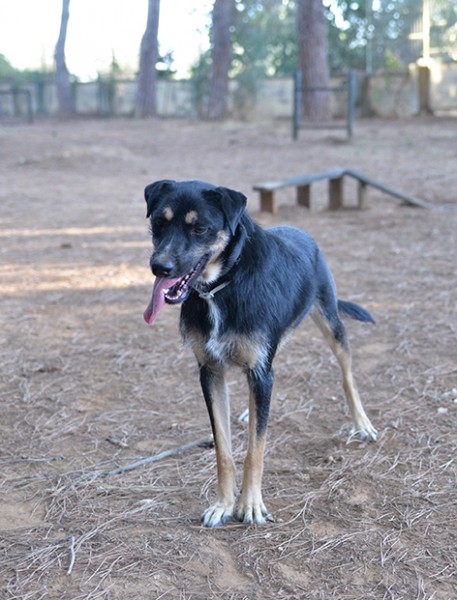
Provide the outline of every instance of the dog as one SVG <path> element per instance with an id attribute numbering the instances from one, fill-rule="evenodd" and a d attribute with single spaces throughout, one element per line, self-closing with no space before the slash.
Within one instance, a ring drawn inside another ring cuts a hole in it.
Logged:
<path id="1" fill-rule="evenodd" d="M 246 210 L 246 196 L 237 191 L 196 180 L 186 181 L 160 180 L 145 187 L 147 216 L 150 220 L 153 246 L 150 267 L 155 278 L 151 300 L 143 316 L 147 323 L 152 324 L 164 304 L 181 304 L 180 328 L 183 338 L 192 348 L 198 363 L 201 387 L 208 411 L 214 439 L 218 477 L 216 501 L 201 516 L 204 526 L 215 527 L 233 519 L 249 524 L 259 525 L 272 518 L 264 504 L 261 490 L 266 434 L 274 376 L 272 363 L 279 346 L 309 313 L 336 357 L 342 372 L 344 389 L 354 423 L 354 433 L 363 439 L 375 441 L 378 433 L 366 415 L 353 380 L 350 349 L 341 315 L 364 322 L 374 322 L 370 314 L 357 304 L 338 299 L 332 275 L 321 251 L 314 240 L 305 232 L 294 227 L 282 226 L 265 229 L 256 224 Z M 225 375 L 228 365 L 238 365 L 246 373 L 249 389 L 249 423 L 248 444 L 240 495 L 237 500 L 235 467 L 231 449 L 230 409 Z"/>

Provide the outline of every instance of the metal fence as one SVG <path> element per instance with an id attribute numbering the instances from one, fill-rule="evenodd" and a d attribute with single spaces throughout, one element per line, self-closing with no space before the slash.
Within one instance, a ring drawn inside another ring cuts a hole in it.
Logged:
<path id="1" fill-rule="evenodd" d="M 352 138 L 354 125 L 357 91 L 357 79 L 356 72 L 352 70 L 348 72 L 346 79 L 340 85 L 325 87 L 304 87 L 302 84 L 302 76 L 300 71 L 296 72 L 294 80 L 294 97 L 292 123 L 292 135 L 294 140 L 298 139 L 300 128 L 327 129 L 345 129 L 349 138 Z M 307 121 L 302 109 L 302 102 L 304 94 L 311 94 L 316 92 L 327 92 L 331 94 L 332 104 L 332 111 L 333 118 L 329 121 L 316 123 L 311 121 Z"/>
<path id="2" fill-rule="evenodd" d="M 13 122 L 25 122 L 32 123 L 34 117 L 32 103 L 32 94 L 29 89 L 13 88 L 8 90 L 0 90 L 0 120 L 2 123 Z"/>
<path id="3" fill-rule="evenodd" d="M 453 114 L 457 112 L 457 62 L 446 63 L 435 61 L 430 64 L 427 82 L 427 95 L 420 96 L 419 74 L 421 67 L 414 65 L 403 71 L 381 71 L 368 75 L 362 72 L 331 78 L 332 120 L 324 125 L 332 128 L 336 126 L 346 130 L 349 137 L 353 133 L 355 108 L 360 116 L 399 117 L 405 118 L 418 114 L 422 107 L 420 97 L 426 98 L 427 111 L 436 114 Z M 258 83 L 258 91 L 247 98 L 244 104 L 235 101 L 238 85 L 236 80 L 230 81 L 232 119 L 258 121 L 294 118 L 293 125 L 296 137 L 300 130 L 313 125 L 305 120 L 298 108 L 301 103 L 298 96 L 310 92 L 295 82 L 292 78 L 262 79 Z M 74 82 L 73 87 L 74 110 L 78 116 L 128 117 L 134 114 L 136 84 L 134 80 L 106 80 L 101 78 L 91 82 Z M 52 77 L 37 79 L 15 86 L 7 81 L 0 81 L 0 122 L 28 122 L 35 116 L 53 116 L 58 114 L 58 107 L 56 87 Z M 163 80 L 158 82 L 157 103 L 159 117 L 171 117 L 198 118 L 197 100 L 192 82 L 188 80 Z"/>

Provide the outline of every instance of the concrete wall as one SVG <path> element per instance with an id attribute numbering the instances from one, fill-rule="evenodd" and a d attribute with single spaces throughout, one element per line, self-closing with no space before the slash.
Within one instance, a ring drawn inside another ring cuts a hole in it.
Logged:
<path id="1" fill-rule="evenodd" d="M 431 81 L 430 90 L 430 98 L 431 108 L 433 112 L 450 111 L 457 112 L 457 63 L 451 63 L 445 64 L 436 62 L 432 62 L 430 66 L 430 77 Z"/>
<path id="2" fill-rule="evenodd" d="M 385 73 L 375 74 L 367 78 L 367 91 L 365 99 L 370 113 L 376 116 L 400 118 L 413 116 L 419 113 L 420 106 L 419 70 L 416 65 L 411 65 L 407 72 L 399 73 Z M 429 69 L 429 85 L 427 101 L 429 113 L 457 112 L 457 63 L 443 63 L 431 61 L 426 65 Z"/>
<path id="3" fill-rule="evenodd" d="M 364 114 L 388 118 L 403 118 L 415 115 L 419 112 L 419 95 L 417 70 L 415 66 L 411 66 L 407 72 L 382 73 L 374 74 L 366 78 L 366 83 L 365 92 L 363 100 L 363 110 Z"/>
<path id="4" fill-rule="evenodd" d="M 360 75 L 358 90 L 358 115 L 397 118 L 411 117 L 419 112 L 418 68 L 413 64 L 407 71 L 399 73 L 377 73 L 370 76 Z M 293 108 L 293 83 L 291 79 L 275 79 L 260 81 L 255 94 L 247 95 L 242 93 L 236 81 L 231 82 L 231 92 L 230 105 L 232 118 L 244 120 L 256 121 L 291 117 Z M 135 81 L 118 81 L 114 82 L 94 81 L 95 82 L 74 84 L 73 91 L 77 113 L 83 115 L 106 115 L 133 116 L 136 87 Z M 198 114 L 193 86 L 190 81 L 163 80 L 158 82 L 157 101 L 159 116 L 196 118 Z M 432 111 L 457 111 L 457 63 L 447 64 L 433 63 L 430 68 L 430 107 Z M 57 113 L 57 102 L 55 86 L 52 80 L 23 86 L 31 91 L 33 113 L 52 115 Z M 346 109 L 347 94 L 343 91 L 333 94 L 333 111 L 335 116 L 343 116 Z M 10 114 L 12 103 L 6 96 L 0 96 L 0 116 Z M 332 79 L 332 86 L 340 85 L 342 78 Z M 9 86 L 0 84 L 0 90 L 8 90 Z"/>

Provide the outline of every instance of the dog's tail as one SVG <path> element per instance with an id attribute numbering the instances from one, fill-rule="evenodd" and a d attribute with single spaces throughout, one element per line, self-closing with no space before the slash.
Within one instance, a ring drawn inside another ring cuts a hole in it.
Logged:
<path id="1" fill-rule="evenodd" d="M 338 311 L 343 315 L 358 321 L 365 322 L 375 323 L 374 319 L 367 310 L 358 305 L 354 303 L 338 299 Z"/>

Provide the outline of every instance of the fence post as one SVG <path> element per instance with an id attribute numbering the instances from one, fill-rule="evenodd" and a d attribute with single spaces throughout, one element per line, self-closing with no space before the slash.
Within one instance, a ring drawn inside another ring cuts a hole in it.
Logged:
<path id="1" fill-rule="evenodd" d="M 12 97 L 13 113 L 14 117 L 16 117 L 20 115 L 19 97 L 19 93 L 17 87 L 15 86 L 11 86 Z"/>
<path id="2" fill-rule="evenodd" d="M 348 73 L 348 104 L 347 127 L 347 134 L 349 138 L 352 138 L 353 132 L 353 126 L 355 115 L 355 110 L 357 91 L 357 76 L 355 71 L 351 69 Z"/>
<path id="3" fill-rule="evenodd" d="M 32 94 L 30 90 L 24 90 L 25 95 L 26 99 L 27 109 L 27 116 L 28 122 L 29 124 L 33 123 L 34 119 L 33 111 L 32 98 Z"/>
<path id="4" fill-rule="evenodd" d="M 298 133 L 300 128 L 301 118 L 301 107 L 302 79 L 302 75 L 301 71 L 297 70 L 294 77 L 294 85 L 293 108 L 293 139 L 296 140 L 298 139 Z"/>
<path id="5" fill-rule="evenodd" d="M 40 72 L 35 72 L 33 75 L 34 90 L 34 94 L 36 103 L 36 112 L 39 114 L 46 114 L 44 92 L 44 85 L 43 74 Z"/>

